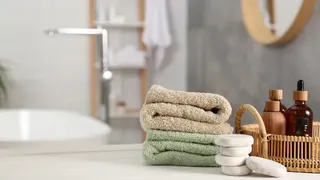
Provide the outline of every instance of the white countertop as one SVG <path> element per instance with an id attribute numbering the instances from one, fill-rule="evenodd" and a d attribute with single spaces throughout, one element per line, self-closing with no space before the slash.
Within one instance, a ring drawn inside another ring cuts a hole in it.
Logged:
<path id="1" fill-rule="evenodd" d="M 212 180 L 222 180 L 253 179 L 251 180 L 266 178 L 263 176 L 255 175 L 238 177 L 222 175 L 219 168 L 201 168 L 183 167 L 161 166 L 150 166 L 144 163 L 141 150 L 142 145 L 137 144 L 133 145 L 111 145 L 97 149 L 87 150 L 83 150 L 75 152 L 65 152 L 45 154 L 40 154 L 39 152 L 23 151 L 1 151 L 0 166 L 0 180 L 23 180 L 27 179 L 38 180 L 112 180 L 158 180 L 187 180 L 191 179 Z M 304 178 L 311 180 L 319 179 L 320 174 L 293 173 L 289 173 L 285 178 L 271 178 L 267 177 L 266 179 L 293 180 L 300 180 Z"/>

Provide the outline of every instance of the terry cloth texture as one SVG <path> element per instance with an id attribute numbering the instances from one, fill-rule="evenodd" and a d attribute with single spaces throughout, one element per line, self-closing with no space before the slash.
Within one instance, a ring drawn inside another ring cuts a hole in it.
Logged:
<path id="1" fill-rule="evenodd" d="M 176 117 L 188 119 L 193 121 L 211 123 L 217 124 L 219 123 L 223 123 L 227 121 L 229 117 L 227 116 L 222 116 L 212 111 L 207 111 L 203 109 L 194 106 L 188 105 L 184 105 L 165 103 L 150 103 L 152 104 L 148 104 L 144 105 L 144 108 L 147 109 L 151 116 L 159 116 L 159 117 L 163 116 L 172 117 Z"/>
<path id="2" fill-rule="evenodd" d="M 232 112 L 231 106 L 228 100 L 222 96 L 217 94 L 208 93 L 190 92 L 170 90 L 158 85 L 153 85 L 149 90 L 146 97 L 145 104 L 158 103 L 165 103 L 181 105 L 187 105 L 196 107 L 202 109 L 206 111 L 211 111 L 215 113 L 210 116 L 217 116 L 208 121 L 204 122 L 222 122 L 228 120 Z"/>
<path id="3" fill-rule="evenodd" d="M 215 162 L 215 155 L 219 153 L 219 146 L 214 145 L 214 141 L 215 135 L 206 134 L 188 133 L 178 132 L 162 131 L 152 130 L 147 132 L 147 139 L 144 143 L 143 149 L 143 153 L 144 157 L 148 164 L 155 165 L 168 165 L 191 166 L 201 166 L 216 167 L 220 166 Z"/>
<path id="4" fill-rule="evenodd" d="M 150 130 L 146 132 L 146 140 L 153 141 L 172 141 L 190 143 L 194 143 L 208 145 L 215 145 L 214 141 L 216 136 L 217 135 L 208 134 L 190 133 L 182 132 L 170 131 L 154 130 Z"/>
<path id="5" fill-rule="evenodd" d="M 190 132 L 194 133 L 211 134 L 231 134 L 233 131 L 233 127 L 228 123 L 213 124 L 209 123 L 200 122 L 194 121 L 187 119 L 175 117 L 165 116 L 154 116 L 153 110 L 145 107 L 143 107 L 140 112 L 140 119 L 141 127 L 146 131 L 150 129 L 153 130 L 166 130 L 171 131 Z"/>

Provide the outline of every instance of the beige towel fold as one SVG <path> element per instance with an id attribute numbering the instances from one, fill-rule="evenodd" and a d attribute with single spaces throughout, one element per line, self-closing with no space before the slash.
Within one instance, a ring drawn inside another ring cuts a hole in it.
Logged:
<path id="1" fill-rule="evenodd" d="M 228 100 L 222 96 L 217 94 L 206 93 L 192 92 L 178 91 L 170 90 L 158 85 L 153 85 L 147 93 L 146 100 L 145 104 L 156 103 L 168 103 L 173 104 L 188 105 L 197 107 L 205 110 L 214 112 L 218 117 L 214 118 L 217 119 L 228 120 L 232 112 L 231 106 Z"/>
<path id="2" fill-rule="evenodd" d="M 202 122 L 192 121 L 187 119 L 175 117 L 159 116 L 155 116 L 152 114 L 152 110 L 151 110 L 147 108 L 143 107 L 140 112 L 140 121 L 142 128 L 146 131 L 150 129 L 153 130 L 165 130 L 172 131 L 189 132 L 193 133 L 212 134 L 231 134 L 233 131 L 233 127 L 228 123 L 212 124 Z"/>
<path id="3" fill-rule="evenodd" d="M 226 122 L 228 119 L 226 117 L 224 118 L 217 114 L 211 111 L 207 111 L 203 109 L 194 106 L 186 105 L 182 105 L 166 103 L 150 103 L 152 104 L 147 104 L 143 107 L 148 110 L 149 115 L 154 116 L 163 116 L 176 117 L 188 119 L 192 121 L 204 122 L 209 123 L 214 123 L 216 124 Z"/>

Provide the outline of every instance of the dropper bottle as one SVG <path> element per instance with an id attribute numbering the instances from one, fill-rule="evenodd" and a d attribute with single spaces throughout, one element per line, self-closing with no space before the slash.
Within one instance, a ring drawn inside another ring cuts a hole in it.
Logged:
<path id="1" fill-rule="evenodd" d="M 279 101 L 280 107 L 280 111 L 285 117 L 286 115 L 286 113 L 287 109 L 285 105 L 284 104 L 283 105 L 281 101 L 283 98 L 283 90 L 281 89 L 270 89 L 269 92 L 269 100 L 274 101 Z M 266 110 L 265 108 L 264 111 Z"/>
<path id="2" fill-rule="evenodd" d="M 305 91 L 304 86 L 304 81 L 300 79 L 297 83 L 297 90 L 293 92 L 293 95 L 294 105 L 290 107 L 287 111 L 287 121 L 286 126 L 287 124 L 286 133 L 288 135 L 296 135 L 297 130 L 299 129 L 306 128 L 306 132 L 307 132 L 309 136 L 312 136 L 313 113 L 312 109 L 308 105 L 307 107 L 306 102 L 308 99 L 308 91 Z M 301 125 L 305 125 L 306 123 L 303 124 L 299 122 L 303 120 L 303 121 L 307 121 L 307 127 L 296 127 Z"/>

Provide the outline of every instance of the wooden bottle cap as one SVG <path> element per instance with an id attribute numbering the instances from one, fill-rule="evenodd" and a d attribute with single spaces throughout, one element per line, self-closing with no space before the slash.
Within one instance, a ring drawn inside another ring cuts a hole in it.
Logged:
<path id="1" fill-rule="evenodd" d="M 265 106 L 265 110 L 271 112 L 279 112 L 280 110 L 280 102 L 278 101 L 266 101 Z"/>
<path id="2" fill-rule="evenodd" d="M 294 91 L 293 94 L 293 99 L 297 101 L 307 101 L 308 99 L 308 91 Z"/>
<path id="3" fill-rule="evenodd" d="M 269 90 L 269 99 L 272 100 L 282 100 L 283 98 L 283 90 L 281 89 L 273 89 Z"/>

